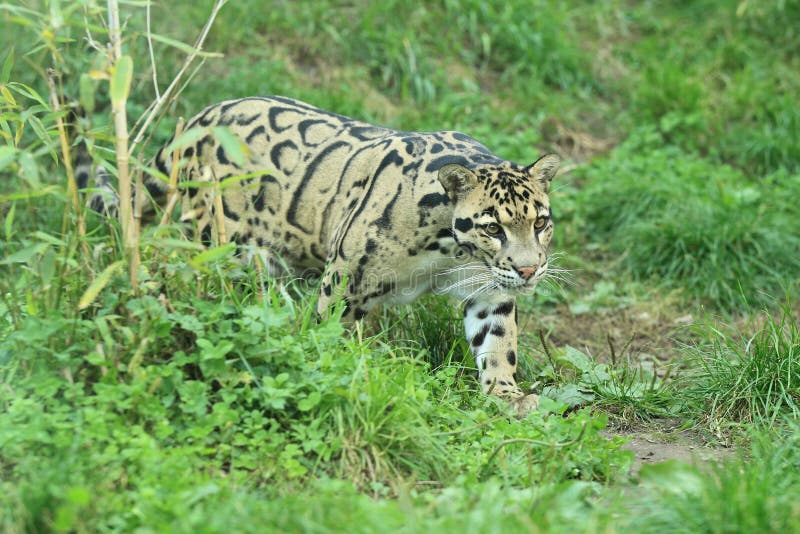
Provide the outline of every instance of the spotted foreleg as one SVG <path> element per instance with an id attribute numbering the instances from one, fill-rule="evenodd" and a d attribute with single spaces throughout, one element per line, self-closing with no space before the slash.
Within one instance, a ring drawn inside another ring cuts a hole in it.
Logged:
<path id="1" fill-rule="evenodd" d="M 464 315 L 465 332 L 479 372 L 480 381 L 483 392 L 503 397 L 522 398 L 524 394 L 518 386 L 514 377 L 517 367 L 517 328 L 515 316 L 515 301 L 513 297 L 503 299 L 477 300 L 466 303 Z"/>

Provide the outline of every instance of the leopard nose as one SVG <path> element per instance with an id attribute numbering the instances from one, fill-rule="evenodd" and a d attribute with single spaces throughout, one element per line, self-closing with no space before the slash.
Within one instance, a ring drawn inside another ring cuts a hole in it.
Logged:
<path id="1" fill-rule="evenodd" d="M 530 265 L 532 266 L 520 267 L 515 268 L 520 277 L 527 281 L 531 276 L 533 276 L 538 269 L 539 265 Z"/>

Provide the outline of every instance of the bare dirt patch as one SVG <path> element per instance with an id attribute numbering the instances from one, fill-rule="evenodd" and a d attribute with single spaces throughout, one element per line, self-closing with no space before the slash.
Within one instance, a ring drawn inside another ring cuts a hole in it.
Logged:
<path id="1" fill-rule="evenodd" d="M 680 359 L 680 346 L 690 341 L 691 336 L 687 326 L 694 322 L 694 317 L 686 311 L 666 305 L 661 301 L 657 307 L 647 302 L 636 302 L 624 307 L 599 309 L 581 313 L 574 313 L 567 304 L 558 305 L 549 312 L 537 315 L 527 314 L 520 316 L 520 329 L 526 342 L 537 351 L 543 350 L 537 336 L 540 328 L 547 334 L 547 342 L 556 347 L 570 345 L 590 355 L 598 361 L 607 362 L 612 361 L 612 346 L 615 356 L 636 362 L 649 362 L 655 365 Z"/>
<path id="2" fill-rule="evenodd" d="M 708 466 L 722 462 L 734 452 L 730 448 L 714 447 L 707 444 L 699 434 L 686 430 L 679 430 L 678 422 L 666 420 L 658 420 L 645 423 L 641 427 L 625 428 L 610 428 L 605 433 L 606 437 L 619 436 L 630 439 L 623 448 L 634 452 L 634 463 L 630 474 L 636 479 L 643 465 L 654 464 L 671 460 L 675 460 L 699 466 Z"/>

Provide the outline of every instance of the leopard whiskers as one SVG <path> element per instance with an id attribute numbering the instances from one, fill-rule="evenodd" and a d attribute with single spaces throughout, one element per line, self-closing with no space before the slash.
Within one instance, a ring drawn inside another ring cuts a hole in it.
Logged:
<path id="1" fill-rule="evenodd" d="M 499 289 L 498 285 L 494 279 L 493 279 L 488 282 L 482 285 L 465 297 L 460 300 L 459 304 L 460 306 L 479 295 L 494 290 Z"/>
<path id="2" fill-rule="evenodd" d="M 542 280 L 547 279 L 557 281 L 571 286 L 575 285 L 573 277 L 573 270 L 557 269 L 548 269 L 542 276 Z"/>
<path id="3" fill-rule="evenodd" d="M 463 271 L 472 270 L 485 270 L 486 266 L 480 262 L 471 262 L 462 264 L 443 270 L 437 274 L 445 275 Z"/>
<path id="4" fill-rule="evenodd" d="M 572 271 L 563 269 L 548 269 L 538 280 L 537 285 L 541 285 L 546 291 L 551 291 L 556 293 L 563 292 L 563 286 L 568 285 L 573 286 L 574 282 L 571 275 Z"/>
<path id="5" fill-rule="evenodd" d="M 494 276 L 489 272 L 483 272 L 461 279 L 455 280 L 441 289 L 441 291 L 446 293 L 455 290 L 468 288 L 475 285 L 481 284 L 485 284 L 492 281 Z"/>
<path id="6" fill-rule="evenodd" d="M 548 281 L 557 285 L 561 283 L 572 286 L 574 283 L 574 270 L 558 267 L 558 262 L 567 255 L 564 253 L 552 253 L 548 258 L 547 263 L 548 267 L 541 277 L 541 281 Z"/>

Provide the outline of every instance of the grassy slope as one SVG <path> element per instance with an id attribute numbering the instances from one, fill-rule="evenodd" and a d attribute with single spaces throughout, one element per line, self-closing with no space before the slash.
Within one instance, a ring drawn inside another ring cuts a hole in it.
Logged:
<path id="1" fill-rule="evenodd" d="M 0 474 L 2 530 L 131 530 L 139 526 L 178 531 L 265 530 L 468 530 L 661 531 L 692 526 L 705 531 L 793 530 L 800 524 L 797 427 L 786 419 L 797 416 L 800 337 L 791 301 L 782 308 L 770 303 L 797 282 L 798 153 L 800 77 L 798 3 L 694 2 L 668 7 L 656 3 L 506 2 L 496 7 L 474 0 L 420 3 L 236 2 L 224 7 L 204 49 L 224 51 L 225 60 L 209 59 L 155 132 L 155 142 L 168 138 L 176 120 L 220 98 L 275 93 L 295 96 L 336 111 L 404 129 L 461 129 L 510 159 L 529 161 L 548 149 L 564 154 L 567 168 L 553 194 L 562 266 L 573 270 L 574 285 L 547 289 L 524 304 L 525 378 L 554 400 L 521 421 L 508 416 L 500 403 L 479 397 L 460 339 L 457 313 L 438 301 L 381 317 L 373 338 L 345 337 L 336 319 L 315 324 L 312 289 L 266 287 L 258 277 L 224 258 L 201 265 L 176 230 L 145 232 L 140 290 L 135 296 L 119 273 L 83 312 L 76 307 L 89 282 L 118 257 L 115 231 L 91 219 L 87 238 L 61 228 L 66 202 L 62 193 L 34 194 L 65 182 L 64 173 L 48 156 L 48 131 L 53 119 L 17 81 L 46 96 L 41 66 L 51 64 L 55 48 L 67 93 L 78 94 L 78 74 L 103 65 L 82 41 L 81 10 L 34 13 L 3 10 L 2 49 L 16 48 L 2 82 L 4 146 L 0 161 L 12 178 L 0 194 L 4 218 L 0 286 Z M 632 457 L 599 433 L 608 418 L 625 424 L 657 417 L 679 417 L 715 440 L 739 439 L 742 456 L 711 472 L 670 464 L 643 470 L 638 485 L 626 475 Z M 141 11 L 129 7 L 128 49 L 136 67 L 129 116 L 140 115 L 153 97 Z M 191 42 L 207 16 L 205 7 L 154 7 L 154 33 Z M 96 83 L 98 107 L 93 135 L 101 153 L 110 146 L 104 83 Z M 161 84 L 183 61 L 181 51 L 156 44 Z M 689 331 L 673 325 L 708 313 L 726 318 Z M 665 360 L 679 356 L 680 379 L 664 376 Z M 540 328 L 551 338 L 545 355 L 537 337 Z M 761 304 L 772 306 L 765 320 L 756 311 Z"/>

